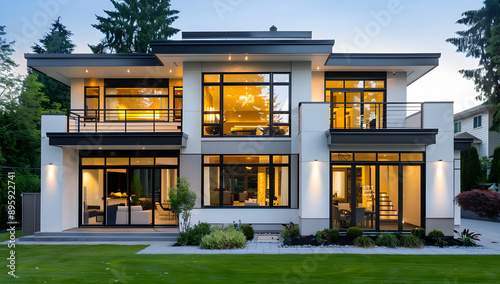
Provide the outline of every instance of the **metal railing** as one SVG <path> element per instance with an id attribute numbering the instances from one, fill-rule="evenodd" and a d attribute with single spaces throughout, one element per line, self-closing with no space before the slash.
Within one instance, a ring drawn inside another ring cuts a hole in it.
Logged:
<path id="1" fill-rule="evenodd" d="M 403 102 L 332 102 L 330 105 L 330 129 L 379 129 L 422 128 L 422 107 L 423 103 Z"/>
<path id="2" fill-rule="evenodd" d="M 182 109 L 69 109 L 67 112 L 67 132 L 182 132 Z"/>

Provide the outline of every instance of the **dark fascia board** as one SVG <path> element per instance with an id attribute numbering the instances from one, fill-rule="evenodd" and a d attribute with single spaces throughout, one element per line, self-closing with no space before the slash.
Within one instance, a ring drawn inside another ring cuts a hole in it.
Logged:
<path id="1" fill-rule="evenodd" d="M 138 54 L 133 53 L 127 54 L 31 54 L 27 53 L 24 55 L 27 60 L 28 67 L 56 67 L 63 66 L 67 67 L 78 66 L 152 66 L 162 66 L 162 63 L 152 54 Z"/>
<path id="2" fill-rule="evenodd" d="M 331 129 L 325 132 L 328 140 L 328 145 L 341 144 L 345 144 L 384 145 L 388 144 L 395 145 L 430 145 L 436 143 L 436 136 L 438 133 L 438 129 L 357 129 Z"/>
<path id="3" fill-rule="evenodd" d="M 137 133 L 133 132 L 121 133 L 78 133 L 56 132 L 47 132 L 47 136 L 49 139 L 49 145 L 54 146 L 75 146 L 98 145 L 121 145 L 119 146 L 128 145 L 142 145 L 146 146 L 151 145 L 164 145 L 186 147 L 188 135 L 182 132 L 168 133 Z"/>
<path id="4" fill-rule="evenodd" d="M 150 43 L 153 53 L 158 54 L 245 54 L 298 54 L 331 53 L 335 40 L 183 40 L 177 41 L 169 40 L 167 41 L 153 41 Z"/>
<path id="5" fill-rule="evenodd" d="M 192 32 L 182 32 L 182 39 L 219 39 L 226 38 L 224 39 L 239 38 L 308 38 L 312 38 L 312 31 L 229 31 L 207 32 L 194 31 Z"/>
<path id="6" fill-rule="evenodd" d="M 474 139 L 472 138 L 454 138 L 454 150 L 465 151 L 470 150 L 474 141 Z"/>
<path id="7" fill-rule="evenodd" d="M 438 66 L 439 64 L 440 53 L 332 53 L 326 63 L 326 66 Z"/>

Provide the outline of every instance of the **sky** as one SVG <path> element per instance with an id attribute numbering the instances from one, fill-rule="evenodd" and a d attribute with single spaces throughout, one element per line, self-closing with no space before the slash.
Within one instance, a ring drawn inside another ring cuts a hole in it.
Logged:
<path id="1" fill-rule="evenodd" d="M 336 39 L 333 52 L 378 53 L 441 53 L 439 66 L 408 87 L 407 91 L 408 101 L 414 102 L 437 101 L 455 101 L 454 108 L 455 113 L 482 103 L 475 100 L 476 93 L 472 81 L 463 79 L 457 70 L 477 68 L 477 60 L 456 52 L 456 48 L 444 40 L 455 36 L 456 31 L 466 28 L 455 23 L 464 11 L 482 8 L 482 0 L 271 0 L 171 0 L 172 9 L 180 10 L 179 17 L 172 25 L 182 31 L 217 31 L 250 30 L 267 31 L 273 24 L 281 31 L 313 31 L 313 39 Z M 31 48 L 48 30 L 52 22 L 60 15 L 62 23 L 73 33 L 72 41 L 76 44 L 75 53 L 92 53 L 86 44 L 97 44 L 104 35 L 90 25 L 97 23 L 96 15 L 105 16 L 104 10 L 114 10 L 109 0 L 32 0 L 12 1 L 2 0 L 0 4 L 0 25 L 6 25 L 7 41 L 16 40 L 14 59 L 19 66 L 16 71 L 22 74 L 26 74 L 26 61 L 23 54 L 32 52 Z M 181 39 L 179 33 L 171 39 Z"/>

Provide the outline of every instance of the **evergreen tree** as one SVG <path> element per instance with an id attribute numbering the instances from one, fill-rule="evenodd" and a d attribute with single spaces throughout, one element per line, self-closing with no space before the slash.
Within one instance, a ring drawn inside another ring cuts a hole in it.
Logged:
<path id="1" fill-rule="evenodd" d="M 500 171 L 500 146 L 494 149 L 493 156 L 491 163 L 490 172 L 488 179 L 489 182 L 494 183 L 499 183 Z"/>
<path id="2" fill-rule="evenodd" d="M 20 80 L 18 76 L 14 75 L 13 68 L 19 66 L 13 61 L 11 57 L 14 51 L 13 46 L 15 42 L 8 42 L 5 38 L 5 26 L 0 26 L 0 100 L 3 101 L 11 99 L 13 95 L 11 94 L 15 94 L 20 86 Z"/>
<path id="3" fill-rule="evenodd" d="M 500 4 L 498 0 L 485 0 L 483 7 L 477 10 L 473 10 L 462 13 L 462 18 L 457 21 L 458 24 L 466 25 L 468 29 L 457 32 L 458 37 L 445 40 L 457 47 L 457 52 L 463 52 L 468 57 L 479 58 L 479 68 L 467 70 L 464 69 L 459 71 L 466 79 L 473 80 L 475 85 L 476 91 L 480 93 L 475 99 L 484 101 L 495 106 L 491 130 L 500 131 L 500 75 L 498 66 L 500 61 L 500 22 Z"/>
<path id="4" fill-rule="evenodd" d="M 472 147 L 470 150 L 461 152 L 461 191 L 467 191 L 476 188 L 479 184 L 481 176 L 481 166 L 478 151 L 476 147 Z"/>
<path id="5" fill-rule="evenodd" d="M 170 0 L 122 0 L 124 1 L 110 0 L 114 6 L 115 11 L 110 11 L 104 10 L 108 17 L 95 16 L 99 23 L 91 25 L 102 32 L 105 36 L 98 45 L 88 45 L 94 53 L 146 53 L 150 51 L 148 43 L 152 40 L 168 39 L 180 30 L 170 26 L 178 17 L 179 11 L 170 9 Z"/>
<path id="6" fill-rule="evenodd" d="M 52 24 L 48 32 L 40 40 L 40 44 L 36 43 L 32 48 L 35 53 L 61 53 L 65 54 L 72 53 L 75 47 L 70 38 L 73 34 L 60 22 L 60 17 L 58 17 Z M 41 73 L 35 71 L 38 75 L 39 82 L 43 84 L 42 92 L 43 92 L 48 96 L 49 100 L 42 105 L 43 108 L 57 110 L 60 108 L 66 109 L 70 108 L 70 88 L 67 86 Z"/>

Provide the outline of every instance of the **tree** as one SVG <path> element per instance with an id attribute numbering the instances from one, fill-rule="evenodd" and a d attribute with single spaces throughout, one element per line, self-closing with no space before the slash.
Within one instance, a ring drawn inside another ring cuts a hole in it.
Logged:
<path id="1" fill-rule="evenodd" d="M 19 77 L 14 75 L 13 68 L 16 68 L 18 65 L 13 61 L 11 57 L 14 51 L 13 47 L 15 42 L 7 42 L 5 38 L 5 26 L 0 26 L 0 98 L 2 101 L 11 99 L 13 93 L 17 93 L 20 86 L 20 81 Z"/>
<path id="2" fill-rule="evenodd" d="M 500 172 L 500 146 L 494 149 L 492 161 L 491 160 L 490 173 L 488 179 L 489 182 L 493 183 L 497 183 L 499 182 Z"/>
<path id="3" fill-rule="evenodd" d="M 461 151 L 461 191 L 468 191 L 472 189 L 478 185 L 481 177 L 481 166 L 478 153 L 477 148 L 473 147 L 468 151 Z"/>
<path id="4" fill-rule="evenodd" d="M 467 70 L 463 69 L 458 71 L 467 79 L 473 80 L 475 85 L 476 91 L 480 93 L 475 99 L 484 101 L 495 106 L 491 130 L 500 131 L 500 75 L 498 66 L 500 61 L 500 4 L 498 0 L 484 0 L 484 7 L 477 10 L 473 10 L 462 13 L 462 18 L 456 22 L 468 26 L 468 29 L 456 32 L 459 37 L 453 38 L 448 38 L 446 41 L 456 46 L 458 52 L 466 53 L 466 57 L 479 58 L 479 63 L 478 68 Z"/>
<path id="5" fill-rule="evenodd" d="M 462 192 L 456 196 L 454 200 L 462 209 L 474 212 L 479 216 L 494 219 L 498 217 L 500 213 L 500 193 L 487 190 L 471 190 L 473 191 Z"/>
<path id="6" fill-rule="evenodd" d="M 171 206 L 171 209 L 179 215 L 179 226 L 181 232 L 185 232 L 189 229 L 190 225 L 191 212 L 194 207 L 196 200 L 196 194 L 189 189 L 190 185 L 185 177 L 181 177 L 177 179 L 177 183 L 176 188 L 170 188 L 168 194 Z"/>
<path id="7" fill-rule="evenodd" d="M 167 39 L 177 33 L 180 30 L 170 26 L 178 17 L 179 11 L 170 9 L 170 0 L 111 0 L 116 11 L 110 11 L 104 10 L 108 17 L 95 16 L 99 23 L 91 25 L 106 35 L 98 45 L 88 45 L 94 53 L 104 53 L 108 52 L 123 53 L 144 53 L 149 52 L 149 41 L 154 40 Z"/>
<path id="8" fill-rule="evenodd" d="M 60 17 L 58 17 L 52 24 L 48 32 L 40 40 L 40 44 L 36 43 L 32 46 L 33 52 L 40 54 L 45 53 L 67 54 L 72 53 L 75 47 L 70 38 L 73 34 L 60 22 Z M 70 108 L 70 88 L 67 86 L 43 74 L 36 71 L 32 71 L 38 73 L 38 81 L 42 83 L 43 85 L 42 91 L 48 96 L 49 100 L 42 106 L 46 109 L 53 109 L 57 110 L 62 107 L 64 109 Z"/>

